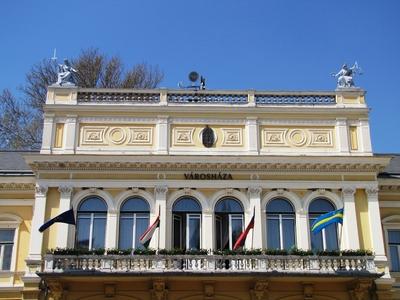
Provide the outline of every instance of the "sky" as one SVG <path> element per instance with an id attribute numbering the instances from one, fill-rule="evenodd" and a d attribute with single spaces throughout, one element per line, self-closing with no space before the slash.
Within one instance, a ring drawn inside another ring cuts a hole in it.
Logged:
<path id="1" fill-rule="evenodd" d="M 400 0 L 246 0 L 204 0 L 200 1 L 150 0 L 143 1 L 129 0 L 64 1 L 52 0 L 0 0 L 0 90 L 7 88 L 17 93 L 17 88 L 24 83 L 25 75 L 34 64 L 52 56 L 55 47 L 59 59 L 76 57 L 84 49 L 93 47 L 108 55 L 118 55 L 128 66 L 143 62 L 159 66 L 166 76 L 160 87 L 176 88 L 179 81 L 187 81 L 187 74 L 194 69 L 206 77 L 208 89 L 304 90 L 335 90 L 337 81 L 329 74 L 338 71 L 343 63 L 353 64 L 356 60 L 363 69 L 363 74 L 355 79 L 356 85 L 367 91 L 367 103 L 371 110 L 370 119 L 373 149 L 374 153 L 400 153 L 399 115 L 400 111 L 399 87 L 400 83 Z"/>

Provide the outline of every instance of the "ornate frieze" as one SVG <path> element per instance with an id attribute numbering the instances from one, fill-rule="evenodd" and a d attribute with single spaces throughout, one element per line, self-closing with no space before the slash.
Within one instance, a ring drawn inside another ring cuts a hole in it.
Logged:
<path id="1" fill-rule="evenodd" d="M 318 129 L 310 128 L 274 128 L 264 127 L 262 130 L 262 143 L 263 147 L 269 147 L 273 146 L 278 147 L 319 147 L 332 148 L 334 147 L 333 132 L 333 128 Z"/>
<path id="2" fill-rule="evenodd" d="M 132 126 L 122 125 L 121 126 L 115 125 L 82 125 L 80 131 L 80 146 L 110 146 L 114 147 L 119 146 L 133 146 L 137 145 L 150 146 L 153 144 L 153 127 Z"/>
<path id="3" fill-rule="evenodd" d="M 33 183 L 16 183 L 10 182 L 12 183 L 0 183 L 0 190 L 7 190 L 11 191 L 16 190 L 34 190 L 35 188 L 35 184 Z"/>

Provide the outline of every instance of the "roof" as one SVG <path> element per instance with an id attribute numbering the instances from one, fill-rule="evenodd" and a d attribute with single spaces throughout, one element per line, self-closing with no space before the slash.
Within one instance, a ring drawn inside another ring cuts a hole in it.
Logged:
<path id="1" fill-rule="evenodd" d="M 400 178 L 400 154 L 382 154 L 385 156 L 392 156 L 392 158 L 389 164 L 382 173 L 379 174 L 379 177 L 382 178 Z M 380 154 L 377 155 L 380 156 Z"/>
<path id="2" fill-rule="evenodd" d="M 37 151 L 0 151 L 0 175 L 32 175 L 33 173 L 30 167 L 25 161 L 23 155 L 30 153 L 40 153 Z"/>

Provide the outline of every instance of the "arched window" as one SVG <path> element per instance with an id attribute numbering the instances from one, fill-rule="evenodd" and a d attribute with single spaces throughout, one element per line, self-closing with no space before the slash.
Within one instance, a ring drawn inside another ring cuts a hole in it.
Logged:
<path id="1" fill-rule="evenodd" d="M 180 249 L 201 249 L 201 206 L 195 198 L 185 196 L 178 199 L 174 204 L 172 209 L 173 215 L 173 247 Z"/>
<path id="2" fill-rule="evenodd" d="M 317 233 L 310 232 L 311 240 L 311 248 L 318 251 L 323 250 L 338 250 L 338 237 L 337 222 L 328 226 L 321 231 Z M 328 200 L 323 198 L 317 198 L 312 201 L 309 206 L 309 218 L 310 230 L 313 223 L 320 215 L 336 210 L 335 206 Z"/>
<path id="3" fill-rule="evenodd" d="M 266 207 L 266 217 L 267 239 L 267 248 L 274 249 L 289 249 L 295 245 L 295 213 L 293 208 L 289 201 L 282 199 L 272 199 Z"/>
<path id="4" fill-rule="evenodd" d="M 143 198 L 138 196 L 134 196 L 129 198 L 125 200 L 121 207 L 120 211 L 119 230 L 119 249 L 144 248 L 144 247 L 139 241 L 140 236 L 145 232 L 149 225 L 149 216 L 150 208 L 148 202 Z"/>
<path id="5" fill-rule="evenodd" d="M 244 225 L 243 218 L 243 208 L 241 204 L 237 199 L 229 197 L 220 199 L 215 206 L 215 226 L 216 230 L 215 234 L 216 238 L 216 249 L 232 249 L 233 246 L 243 230 Z"/>
<path id="6" fill-rule="evenodd" d="M 106 226 L 107 210 L 107 206 L 103 199 L 97 196 L 90 196 L 83 200 L 80 204 L 78 208 L 77 217 L 77 223 L 76 246 L 77 248 L 90 249 L 88 250 L 94 249 L 105 248 L 105 236 Z"/>

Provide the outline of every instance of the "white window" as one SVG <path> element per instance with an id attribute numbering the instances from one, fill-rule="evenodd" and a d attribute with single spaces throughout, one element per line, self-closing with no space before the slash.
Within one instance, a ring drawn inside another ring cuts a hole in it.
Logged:
<path id="1" fill-rule="evenodd" d="M 144 245 L 140 243 L 139 239 L 141 235 L 145 232 L 149 225 L 149 216 L 150 208 L 148 202 L 144 199 L 138 196 L 134 196 L 129 198 L 125 200 L 121 207 L 120 211 L 119 230 L 119 249 L 133 249 L 144 248 Z"/>
<path id="2" fill-rule="evenodd" d="M 216 245 L 216 249 L 222 250 L 227 249 L 232 249 L 240 235 L 244 229 L 244 216 L 243 207 L 237 199 L 233 198 L 225 197 L 227 198 L 220 199 L 215 206 L 215 229 Z"/>
<path id="3" fill-rule="evenodd" d="M 19 232 L 19 227 L 22 221 L 21 217 L 11 214 L 0 214 L 0 270 L 14 272 L 16 267 L 17 255 L 18 240 Z M 11 286 L 14 283 L 10 282 Z"/>
<path id="4" fill-rule="evenodd" d="M 173 212 L 173 247 L 179 249 L 185 249 L 189 250 L 201 248 L 201 206 L 198 201 L 194 197 L 184 197 L 179 198 L 174 204 L 172 210 Z"/>
<path id="5" fill-rule="evenodd" d="M 91 196 L 82 201 L 78 209 L 77 216 L 77 225 L 76 244 L 76 248 L 89 249 L 89 250 L 96 249 L 105 248 L 105 237 L 107 217 L 107 206 L 105 202 L 99 197 L 95 196 Z"/>
<path id="6" fill-rule="evenodd" d="M 10 229 L 0 228 L 0 269 L 1 271 L 10 270 L 11 268 L 11 264 L 14 245 L 15 229 Z"/>

